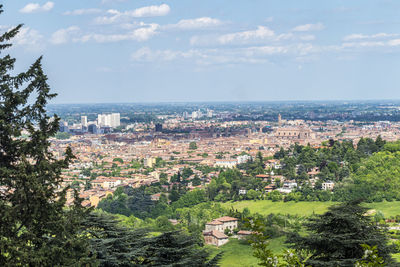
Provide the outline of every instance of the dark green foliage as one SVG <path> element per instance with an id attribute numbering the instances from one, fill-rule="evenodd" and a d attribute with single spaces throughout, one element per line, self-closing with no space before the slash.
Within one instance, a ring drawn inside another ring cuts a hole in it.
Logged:
<path id="1" fill-rule="evenodd" d="M 73 156 L 69 148 L 63 160 L 56 160 L 49 150 L 50 145 L 49 138 L 57 133 L 59 121 L 58 117 L 50 118 L 46 113 L 46 103 L 56 95 L 51 93 L 47 82 L 47 78 L 42 69 L 41 58 L 31 65 L 27 71 L 14 75 L 13 71 L 16 60 L 8 55 L 0 57 L 0 212 L 0 266 L 69 266 L 81 264 L 88 262 L 88 252 L 85 238 L 79 234 L 80 224 L 80 219 L 85 216 L 86 211 L 80 206 L 80 200 L 76 201 L 69 209 L 65 209 L 65 197 L 66 189 L 60 190 L 62 180 L 60 176 L 62 169 L 66 168 Z M 8 42 L 18 33 L 23 25 L 19 25 L 0 36 L 0 49 L 2 53 L 5 48 L 12 46 Z M 22 138 L 22 131 L 28 132 L 28 138 Z"/>
<path id="2" fill-rule="evenodd" d="M 206 193 L 204 190 L 200 190 L 196 189 L 197 190 L 190 191 L 183 195 L 175 202 L 174 202 L 172 206 L 174 209 L 186 207 L 190 207 L 207 201 L 207 198 Z"/>
<path id="3" fill-rule="evenodd" d="M 86 234 L 90 240 L 90 246 L 92 255 L 99 261 L 100 266 L 128 266 L 139 265 L 141 257 L 145 256 L 145 252 L 146 248 L 143 243 L 144 239 L 147 234 L 145 230 L 137 230 L 133 231 L 118 224 L 118 221 L 112 216 L 100 213 L 91 213 L 87 218 L 84 224 L 86 230 Z"/>
<path id="4" fill-rule="evenodd" d="M 134 230 L 121 226 L 115 218 L 109 215 L 98 213 L 92 213 L 85 222 L 86 234 L 90 239 L 91 249 L 93 256 L 97 258 L 101 266 L 194 266 L 216 266 L 220 255 L 210 260 L 209 259 L 210 253 L 202 248 L 200 240 L 194 236 L 190 236 L 176 231 L 164 233 L 154 237 L 150 237 L 146 229 L 138 229 Z M 167 218 L 161 218 L 160 221 L 165 221 Z M 161 224 L 166 225 L 164 222 Z"/>
<path id="5" fill-rule="evenodd" d="M 111 213 L 116 214 L 122 214 L 128 216 L 133 215 L 136 217 L 143 219 L 147 217 L 151 217 L 151 213 L 155 205 L 155 204 L 151 199 L 150 195 L 145 192 L 145 187 L 135 188 L 128 187 L 124 187 L 124 193 L 114 195 L 113 197 L 109 197 L 103 200 L 99 203 L 98 208 Z"/>
<path id="6" fill-rule="evenodd" d="M 213 266 L 218 266 L 218 261 L 221 256 L 221 253 L 209 261 L 209 253 L 204 249 L 200 248 L 201 243 L 193 236 L 188 236 L 180 232 L 174 232 L 167 232 L 155 237 L 151 238 L 146 241 L 147 249 L 145 258 L 141 265 L 146 266 Z"/>
<path id="7" fill-rule="evenodd" d="M 189 147 L 190 150 L 196 150 L 197 148 L 197 143 L 195 142 L 190 142 Z"/>
<path id="8" fill-rule="evenodd" d="M 367 209 L 361 206 L 359 201 L 354 201 L 335 206 L 330 207 L 328 212 L 322 215 L 318 215 L 310 220 L 304 225 L 310 233 L 306 236 L 302 236 L 295 234 L 289 238 L 289 242 L 294 247 L 298 249 L 306 249 L 312 251 L 313 255 L 308 262 L 313 266 L 354 266 L 355 262 L 363 258 L 364 251 L 361 245 L 366 244 L 370 246 L 377 246 L 379 254 L 387 263 L 391 263 L 392 259 L 390 255 L 394 250 L 393 246 L 388 245 L 388 238 L 385 234 L 383 229 L 374 224 L 369 216 L 366 216 Z"/>

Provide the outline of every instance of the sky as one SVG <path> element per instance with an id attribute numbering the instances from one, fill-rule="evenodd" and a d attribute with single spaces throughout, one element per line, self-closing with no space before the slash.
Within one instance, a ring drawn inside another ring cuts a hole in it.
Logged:
<path id="1" fill-rule="evenodd" d="M 0 29 L 4 31 L 20 23 L 24 23 L 23 29 L 13 41 L 14 46 L 6 52 L 17 58 L 16 71 L 24 71 L 40 55 L 44 55 L 43 64 L 52 89 L 58 96 L 52 103 L 186 102 L 211 101 L 331 100 L 400 99 L 400 1 L 396 0 L 235 0 L 173 0 L 169 1 L 141 0 L 4 0 L 4 13 L 0 15 Z"/>

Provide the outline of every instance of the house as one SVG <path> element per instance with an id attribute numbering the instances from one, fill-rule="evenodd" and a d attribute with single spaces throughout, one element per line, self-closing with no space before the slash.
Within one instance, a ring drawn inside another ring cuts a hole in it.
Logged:
<path id="1" fill-rule="evenodd" d="M 239 195 L 246 195 L 247 194 L 247 190 L 244 188 L 239 189 L 239 193 L 238 191 Z"/>
<path id="2" fill-rule="evenodd" d="M 159 201 L 161 194 L 162 193 L 155 193 L 157 194 L 153 194 L 150 196 L 152 201 Z"/>
<path id="3" fill-rule="evenodd" d="M 235 160 L 226 160 L 222 159 L 220 160 L 216 160 L 216 164 L 215 162 L 214 167 L 231 168 L 235 168 L 237 164 L 237 161 Z"/>
<path id="4" fill-rule="evenodd" d="M 221 232 L 216 230 L 211 230 L 213 231 L 205 232 L 203 233 L 204 239 L 206 244 L 214 245 L 216 246 L 220 246 L 225 244 L 229 241 L 228 236 Z"/>
<path id="5" fill-rule="evenodd" d="M 322 189 L 325 190 L 333 190 L 335 184 L 331 181 L 327 181 L 327 182 L 322 183 Z"/>
<path id="6" fill-rule="evenodd" d="M 281 193 L 287 194 L 292 192 L 293 190 L 293 189 L 297 188 L 297 183 L 293 181 L 286 181 L 283 183 L 283 187 L 278 189 L 277 190 Z"/>
<path id="7" fill-rule="evenodd" d="M 270 192 L 271 192 L 276 189 L 276 186 L 271 184 L 272 185 L 268 185 L 264 187 L 265 192 L 269 193 Z"/>
<path id="8" fill-rule="evenodd" d="M 216 219 L 210 222 L 206 223 L 205 229 L 203 233 L 204 239 L 205 239 L 205 243 L 208 244 L 219 246 L 224 244 L 228 242 L 228 237 L 224 233 L 226 229 L 232 230 L 237 228 L 238 226 L 238 219 L 232 217 L 226 216 L 224 216 Z"/>
<path id="9" fill-rule="evenodd" d="M 254 233 L 251 231 L 244 230 L 240 230 L 237 234 L 238 239 L 241 240 L 241 239 L 245 239 L 251 235 L 252 234 Z"/>
<path id="10" fill-rule="evenodd" d="M 225 229 L 233 230 L 233 229 L 237 228 L 238 224 L 238 219 L 232 217 L 226 216 L 222 217 L 221 217 L 214 220 L 212 222 L 206 223 L 206 226 L 205 231 L 209 231 L 216 230 L 223 232 L 225 231 Z"/>

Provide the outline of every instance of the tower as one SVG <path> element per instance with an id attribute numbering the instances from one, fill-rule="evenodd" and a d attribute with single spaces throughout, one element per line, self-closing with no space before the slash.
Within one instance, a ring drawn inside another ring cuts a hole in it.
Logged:
<path id="1" fill-rule="evenodd" d="M 282 122 L 281 114 L 278 114 L 278 122 L 279 128 L 281 126 Z"/>

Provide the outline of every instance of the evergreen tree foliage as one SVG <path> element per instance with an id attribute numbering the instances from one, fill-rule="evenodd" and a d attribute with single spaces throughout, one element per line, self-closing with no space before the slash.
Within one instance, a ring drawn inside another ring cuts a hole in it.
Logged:
<path id="1" fill-rule="evenodd" d="M 85 225 L 87 230 L 86 234 L 90 239 L 92 253 L 99 261 L 100 266 L 105 266 L 109 267 L 114 266 L 217 266 L 220 254 L 210 260 L 208 251 L 200 247 L 200 241 L 194 236 L 190 236 L 177 231 L 163 233 L 153 237 L 149 236 L 148 230 L 142 229 L 131 229 L 121 226 L 117 220 L 112 216 L 101 213 L 92 213 L 86 220 Z"/>
<path id="2" fill-rule="evenodd" d="M 146 266 L 211 266 L 218 266 L 218 262 L 222 254 L 218 254 L 209 261 L 209 252 L 206 250 L 199 247 L 201 244 L 195 236 L 189 236 L 177 231 L 167 232 L 147 240 L 147 252 L 141 265 Z"/>
<path id="3" fill-rule="evenodd" d="M 142 259 L 145 255 L 146 247 L 144 243 L 144 239 L 146 234 L 146 230 L 137 230 L 133 231 L 120 225 L 118 221 L 112 216 L 102 213 L 91 213 L 87 218 L 84 223 L 86 230 L 86 234 L 90 240 L 91 253 L 98 261 L 100 266 L 130 266 L 139 265 Z"/>
<path id="4" fill-rule="evenodd" d="M 379 254 L 387 264 L 393 263 L 390 254 L 394 251 L 394 247 L 388 244 L 388 239 L 383 230 L 373 223 L 370 217 L 366 215 L 367 209 L 361 206 L 359 201 L 354 201 L 330 207 L 327 213 L 312 218 L 305 225 L 310 234 L 305 236 L 300 236 L 299 234 L 295 234 L 289 238 L 289 242 L 293 243 L 293 247 L 299 249 L 306 249 L 314 253 L 307 263 L 313 266 L 354 266 L 355 263 L 363 258 L 364 252 L 362 245 L 376 246 Z"/>
<path id="5" fill-rule="evenodd" d="M 66 189 L 60 190 L 62 180 L 60 176 L 62 169 L 67 168 L 68 164 L 73 157 L 70 149 L 66 150 L 65 158 L 61 160 L 56 160 L 49 150 L 50 144 L 48 138 L 55 135 L 58 129 L 59 119 L 55 116 L 51 119 L 46 113 L 46 103 L 56 95 L 51 93 L 47 82 L 47 78 L 42 69 L 41 57 L 34 62 L 25 73 L 13 74 L 16 59 L 4 54 L 5 49 L 11 46 L 10 40 L 17 35 L 23 25 L 18 25 L 0 36 L 0 94 L 0 248 L 0 266 L 54 266 L 82 264 L 88 260 L 88 254 L 86 240 L 79 232 L 80 226 L 80 218 L 84 217 L 86 212 L 80 205 L 80 201 L 76 200 L 74 204 L 69 209 L 65 209 L 66 197 Z M 0 14 L 3 8 L 0 4 Z M 22 136 L 23 132 L 28 138 Z"/>

